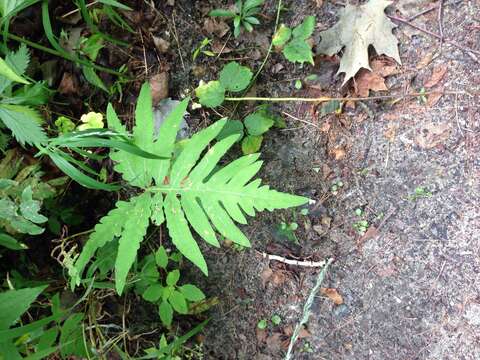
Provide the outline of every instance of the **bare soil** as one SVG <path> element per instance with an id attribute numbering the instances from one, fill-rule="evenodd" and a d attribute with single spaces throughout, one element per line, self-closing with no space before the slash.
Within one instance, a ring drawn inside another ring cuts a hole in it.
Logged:
<path id="1" fill-rule="evenodd" d="M 270 131 L 262 148 L 265 165 L 262 174 L 266 182 L 282 190 L 305 194 L 318 201 L 307 217 L 291 212 L 261 215 L 245 229 L 254 247 L 241 251 L 230 248 L 207 251 L 212 276 L 204 280 L 210 296 L 219 296 L 221 304 L 212 311 L 213 320 L 205 332 L 206 359 L 282 359 L 288 342 L 289 330 L 300 320 L 303 306 L 319 271 L 263 260 L 261 252 L 308 260 L 335 259 L 323 286 L 337 290 L 345 303 L 338 305 L 320 293 L 316 299 L 306 333 L 295 348 L 295 359 L 480 359 L 480 309 L 479 280 L 480 216 L 479 149 L 480 114 L 477 94 L 480 89 L 479 63 L 466 53 L 423 32 L 411 33 L 412 28 L 402 24 L 396 31 L 403 63 L 399 74 L 387 78 L 388 91 L 372 95 L 397 94 L 400 101 L 368 101 L 335 115 L 320 116 L 319 108 L 296 103 L 273 106 L 287 121 L 287 129 Z M 293 66 L 274 53 L 259 79 L 255 93 L 268 96 L 318 96 L 319 89 L 332 97 L 348 93 L 341 85 L 341 77 L 335 76 L 336 65 L 318 58 L 314 68 Z M 444 1 L 442 19 L 444 37 L 475 50 L 480 50 L 479 3 L 474 1 Z M 314 1 L 284 1 L 287 9 L 281 21 L 294 26 L 309 14 L 317 14 L 318 28 L 324 30 L 334 23 L 340 6 L 328 2 L 318 9 Z M 446 75 L 431 90 L 445 89 L 459 93 L 443 96 L 435 105 L 427 106 L 418 97 L 402 99 L 402 94 L 419 91 L 432 76 L 435 68 L 447 66 Z M 271 0 L 266 7 L 265 21 L 258 32 L 239 41 L 230 40 L 227 44 L 231 49 L 258 42 L 273 29 L 275 3 Z M 300 226 L 297 231 L 298 245 L 278 236 L 276 229 L 280 222 L 295 220 Z M 413 20 L 415 24 L 435 33 L 439 32 L 438 8 Z M 294 80 L 313 73 L 320 77 L 316 88 L 294 89 Z M 258 320 L 270 318 L 274 313 L 281 316 L 283 322 L 262 332 L 255 328 Z M 370 229 L 366 236 L 359 235 L 352 225 L 362 219 L 368 221 Z M 261 60 L 252 60 L 248 51 L 246 59 L 236 54 L 221 55 L 223 59 L 240 57 L 242 62 L 257 66 Z M 426 55 L 434 52 L 436 56 L 429 64 L 417 69 Z M 331 185 L 339 180 L 344 184 L 337 194 L 332 194 Z M 177 9 L 188 8 L 190 2 L 177 1 Z M 437 1 L 416 9 L 420 12 Z M 389 14 L 402 16 L 391 7 Z M 355 209 L 362 209 L 362 216 L 355 215 Z M 212 76 L 210 66 L 204 78 Z"/>

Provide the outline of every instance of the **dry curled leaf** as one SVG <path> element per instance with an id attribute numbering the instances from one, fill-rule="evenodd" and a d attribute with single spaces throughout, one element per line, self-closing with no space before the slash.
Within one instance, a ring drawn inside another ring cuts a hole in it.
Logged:
<path id="1" fill-rule="evenodd" d="M 327 297 L 335 303 L 333 304 L 340 305 L 344 303 L 342 296 L 338 293 L 337 289 L 331 288 L 321 288 L 320 291 L 321 294 Z"/>
<path id="2" fill-rule="evenodd" d="M 168 79 L 169 77 L 167 72 L 163 72 L 154 76 L 150 79 L 150 83 L 152 98 L 152 102 L 155 107 L 160 101 L 160 100 L 164 99 L 168 97 L 168 91 L 169 83 Z"/>
<path id="3" fill-rule="evenodd" d="M 59 93 L 64 95 L 71 94 L 78 94 L 79 91 L 78 86 L 78 81 L 76 77 L 70 73 L 66 72 L 65 72 L 62 77 L 61 81 L 58 88 Z"/>
<path id="4" fill-rule="evenodd" d="M 368 97 L 370 90 L 375 91 L 383 91 L 388 90 L 383 77 L 373 71 L 369 71 L 365 69 L 361 69 L 355 78 L 354 84 L 355 94 L 361 97 Z"/>
<path id="5" fill-rule="evenodd" d="M 447 73 L 448 69 L 447 65 L 443 64 L 440 65 L 435 67 L 432 72 L 430 79 L 425 82 L 424 85 L 427 88 L 431 88 L 438 84 L 444 77 Z"/>
<path id="6" fill-rule="evenodd" d="M 435 106 L 444 94 L 443 93 L 445 89 L 443 86 L 441 86 L 437 88 L 437 92 L 432 93 L 428 95 L 427 104 L 428 107 L 432 107 Z"/>
<path id="7" fill-rule="evenodd" d="M 436 50 L 428 53 L 417 63 L 416 68 L 418 70 L 420 70 L 424 68 L 429 65 L 432 61 L 434 57 L 435 53 Z"/>
<path id="8" fill-rule="evenodd" d="M 449 138 L 451 131 L 451 126 L 447 123 L 435 124 L 431 123 L 424 125 L 420 128 L 420 133 L 416 136 L 415 141 L 418 146 L 424 149 L 430 149 L 434 148 L 444 142 Z"/>
<path id="9" fill-rule="evenodd" d="M 398 41 L 391 31 L 395 28 L 395 24 L 386 16 L 384 9 L 392 3 L 386 0 L 371 0 L 363 5 L 352 5 L 348 4 L 339 12 L 339 21 L 331 28 L 320 33 L 322 40 L 317 47 L 317 52 L 331 56 L 339 52 L 345 47 L 341 60 L 339 69 L 337 73 L 345 73 L 344 84 L 358 72 L 362 68 L 371 69 L 369 64 L 368 53 L 368 48 L 371 44 L 376 50 L 377 54 L 384 54 L 394 59 L 400 64 L 401 62 L 398 49 Z"/>

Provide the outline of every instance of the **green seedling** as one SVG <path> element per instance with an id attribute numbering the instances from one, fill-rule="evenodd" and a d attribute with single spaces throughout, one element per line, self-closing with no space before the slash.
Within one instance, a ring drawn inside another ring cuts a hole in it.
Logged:
<path id="1" fill-rule="evenodd" d="M 170 271 L 167 270 L 170 258 L 164 247 L 161 245 L 154 255 L 150 255 L 145 258 L 142 263 L 142 269 L 139 275 L 139 279 L 135 285 L 137 293 L 141 294 L 144 300 L 158 305 L 158 311 L 161 321 L 166 327 L 170 327 L 172 322 L 174 312 L 181 314 L 187 314 L 192 304 L 205 300 L 205 295 L 199 288 L 194 285 L 190 284 L 179 285 L 180 276 L 180 272 L 177 268 Z M 160 272 L 167 273 L 163 281 L 160 276 Z"/>
<path id="2" fill-rule="evenodd" d="M 419 92 L 418 100 L 420 104 L 426 104 L 428 101 L 426 94 L 426 90 L 423 86 L 419 91 L 418 94 Z"/>
<path id="3" fill-rule="evenodd" d="M 278 226 L 278 231 L 279 235 L 283 236 L 293 243 L 299 244 L 298 238 L 295 234 L 295 232 L 298 228 L 298 224 L 295 222 L 291 222 L 289 223 L 285 222 L 281 222 Z"/>
<path id="4" fill-rule="evenodd" d="M 211 51 L 205 48 L 210 45 L 212 40 L 208 38 L 204 38 L 200 44 L 196 49 L 194 49 L 192 56 L 192 60 L 195 61 L 200 54 L 207 55 L 205 56 L 212 57 L 216 55 Z"/>
<path id="5" fill-rule="evenodd" d="M 414 193 L 407 198 L 411 201 L 415 201 L 420 198 L 427 198 L 432 196 L 433 195 L 432 192 L 428 191 L 425 187 L 422 186 L 415 188 Z"/>
<path id="6" fill-rule="evenodd" d="M 369 224 L 367 220 L 360 220 L 354 223 L 353 222 L 353 227 L 358 233 L 358 234 L 363 236 L 366 232 L 368 230 Z"/>
<path id="7" fill-rule="evenodd" d="M 273 325 L 278 326 L 282 321 L 281 317 L 278 315 L 276 314 L 271 317 L 271 321 Z"/>
<path id="8" fill-rule="evenodd" d="M 256 15 L 261 12 L 261 7 L 264 3 L 265 0 L 235 0 L 235 6 L 231 9 L 215 9 L 209 12 L 209 16 L 214 17 L 218 17 L 230 19 L 233 19 L 234 35 L 236 38 L 240 35 L 242 27 L 249 32 L 253 32 L 253 26 L 261 24 Z"/>
<path id="9" fill-rule="evenodd" d="M 265 319 L 261 319 L 257 324 L 257 328 L 261 330 L 265 330 L 266 329 L 268 325 L 268 321 Z"/>
<path id="10" fill-rule="evenodd" d="M 333 195 L 337 195 L 339 190 L 344 186 L 343 182 L 340 180 L 333 182 L 330 189 Z"/>
<path id="11" fill-rule="evenodd" d="M 306 208 L 302 209 L 301 209 L 300 213 L 302 214 L 300 215 L 307 216 L 309 214 L 309 210 Z"/>
<path id="12" fill-rule="evenodd" d="M 312 49 L 312 47 L 309 41 L 315 27 L 316 18 L 313 16 L 307 16 L 303 22 L 293 29 L 293 30 L 283 24 L 279 27 L 272 40 L 272 44 L 278 49 L 282 50 L 283 54 L 288 61 L 295 63 L 297 62 L 301 64 L 307 62 L 313 65 L 314 63 Z"/>

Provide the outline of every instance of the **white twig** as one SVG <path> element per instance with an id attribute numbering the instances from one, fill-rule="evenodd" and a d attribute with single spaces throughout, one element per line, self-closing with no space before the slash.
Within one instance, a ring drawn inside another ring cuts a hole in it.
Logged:
<path id="1" fill-rule="evenodd" d="M 264 252 L 258 252 L 264 257 L 262 258 L 266 258 L 269 260 L 274 260 L 291 265 L 301 266 L 306 267 L 323 267 L 326 263 L 326 261 L 315 262 L 313 261 L 300 261 L 291 259 L 287 259 L 287 258 L 275 255 L 268 254 Z"/>

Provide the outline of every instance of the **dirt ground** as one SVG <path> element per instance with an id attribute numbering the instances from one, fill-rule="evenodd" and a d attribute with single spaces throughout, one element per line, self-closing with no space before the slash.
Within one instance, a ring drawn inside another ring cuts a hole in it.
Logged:
<path id="1" fill-rule="evenodd" d="M 305 260 L 335 259 L 322 286 L 336 290 L 344 304 L 337 305 L 329 298 L 318 294 L 305 332 L 295 348 L 294 359 L 480 359 L 480 214 L 479 150 L 480 114 L 477 95 L 480 89 L 479 62 L 466 52 L 405 25 L 400 25 L 395 33 L 399 39 L 402 62 L 399 73 L 387 78 L 388 91 L 370 95 L 398 94 L 398 102 L 382 100 L 357 103 L 354 109 L 344 108 L 342 114 L 321 116 L 319 108 L 296 103 L 273 106 L 287 120 L 287 129 L 270 131 L 262 148 L 265 165 L 262 174 L 266 182 L 281 190 L 308 195 L 317 202 L 305 217 L 299 211 L 262 215 L 245 228 L 254 248 L 241 251 L 231 248 L 207 249 L 211 277 L 202 280 L 210 296 L 218 296 L 222 302 L 212 312 L 213 318 L 205 334 L 206 359 L 283 359 L 291 328 L 300 320 L 303 306 L 319 271 L 262 259 L 261 252 Z M 316 96 L 320 93 L 331 96 L 347 95 L 349 89 L 341 87 L 341 77 L 335 76 L 336 64 L 318 59 L 314 69 L 287 64 L 279 54 L 274 54 L 261 76 L 256 89 L 257 95 Z M 441 21 L 445 38 L 480 51 L 480 4 L 476 1 L 444 1 Z M 318 30 L 326 29 L 334 23 L 340 6 L 327 1 L 319 8 L 314 0 L 284 1 L 288 10 L 281 19 L 288 25 L 297 24 L 307 15 L 317 14 Z M 435 5 L 434 9 L 411 22 L 434 33 L 439 33 L 438 1 L 405 2 L 406 15 L 389 8 L 389 14 L 409 17 Z M 440 68 L 447 71 L 430 89 L 457 92 L 423 103 L 419 97 L 402 99 L 402 94 L 420 91 Z M 263 43 L 273 27 L 275 3 L 269 0 L 264 24 L 256 35 L 248 36 L 240 44 Z M 279 222 L 295 220 L 299 224 L 297 245 L 279 235 L 276 230 Z M 188 12 L 194 17 L 216 2 L 194 6 L 189 2 L 177 0 L 179 17 Z M 316 73 L 319 79 L 316 87 L 296 91 L 293 80 Z M 265 332 L 255 328 L 259 320 L 268 319 L 277 313 L 283 321 L 277 326 L 270 325 Z M 253 52 L 246 52 L 245 57 L 232 54 L 221 59 L 239 58 L 256 67 L 261 60 L 252 60 Z M 360 219 L 368 221 L 369 231 L 362 237 L 353 227 Z M 343 185 L 335 194 L 332 185 L 340 180 Z M 197 23 L 186 27 L 200 31 Z M 189 44 L 187 35 L 179 42 Z M 203 80 L 213 76 L 208 70 Z M 435 54 L 433 60 L 427 61 L 429 54 Z M 233 49 L 236 41 L 227 43 Z"/>

